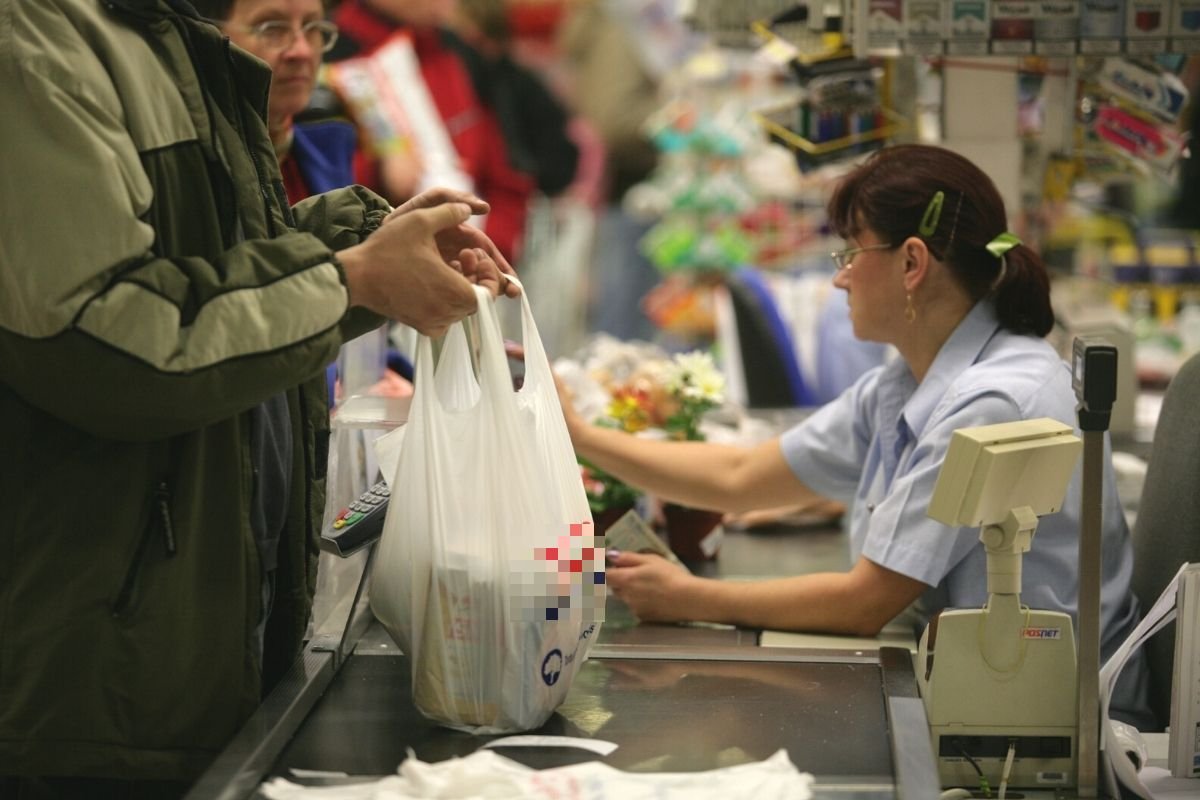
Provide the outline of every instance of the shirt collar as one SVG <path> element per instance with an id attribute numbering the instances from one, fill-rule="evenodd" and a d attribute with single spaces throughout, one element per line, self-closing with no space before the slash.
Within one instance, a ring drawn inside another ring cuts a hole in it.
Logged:
<path id="1" fill-rule="evenodd" d="M 991 302 L 985 299 L 978 302 L 955 329 L 939 351 L 923 380 L 916 386 L 903 408 L 902 417 L 915 438 L 919 438 L 930 417 L 952 383 L 960 374 L 977 361 L 980 355 L 1000 326 Z"/>

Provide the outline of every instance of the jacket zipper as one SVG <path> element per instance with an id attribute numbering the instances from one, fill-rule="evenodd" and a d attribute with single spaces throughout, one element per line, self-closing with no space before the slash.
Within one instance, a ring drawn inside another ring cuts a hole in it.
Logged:
<path id="1" fill-rule="evenodd" d="M 120 589 L 112 606 L 112 616 L 119 617 L 127 611 L 131 604 L 141 570 L 146 558 L 147 550 L 156 532 L 162 539 L 165 553 L 168 558 L 174 557 L 177 551 L 177 544 L 170 512 L 170 494 L 167 482 L 161 480 L 152 497 L 149 521 L 137 545 L 134 555 L 122 581 Z"/>
<path id="2" fill-rule="evenodd" d="M 161 481 L 155 495 L 157 517 L 162 535 L 166 557 L 171 558 L 176 555 L 177 547 L 170 510 L 170 494 L 166 481 Z"/>

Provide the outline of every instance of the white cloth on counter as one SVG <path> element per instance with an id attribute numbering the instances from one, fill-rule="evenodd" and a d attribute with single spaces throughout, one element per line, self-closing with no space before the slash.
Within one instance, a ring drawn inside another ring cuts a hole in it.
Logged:
<path id="1" fill-rule="evenodd" d="M 399 766 L 398 775 L 371 782 L 308 788 L 277 777 L 259 787 L 262 795 L 273 800 L 540 800 L 582 798 L 592 800 L 807 800 L 812 797 L 813 776 L 796 769 L 783 749 L 762 761 L 695 773 L 630 773 L 596 761 L 543 770 L 534 770 L 486 749 L 464 757 L 433 763 L 422 762 L 412 754 Z"/>

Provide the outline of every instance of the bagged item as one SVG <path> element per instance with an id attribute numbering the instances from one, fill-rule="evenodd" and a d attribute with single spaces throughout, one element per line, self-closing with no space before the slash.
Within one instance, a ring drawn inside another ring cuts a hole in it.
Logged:
<path id="1" fill-rule="evenodd" d="M 548 362 L 527 299 L 521 294 L 525 374 L 523 388 L 514 392 L 493 299 L 485 289 L 477 288 L 478 314 L 452 327 L 443 339 L 435 368 L 433 343 L 425 336 L 418 341 L 414 397 L 391 490 L 392 499 L 372 573 L 371 609 L 413 664 L 413 702 L 424 715 L 445 725 L 475 733 L 497 733 L 536 729 L 562 703 L 604 615 L 604 548 L 594 537 L 589 509 Z"/>
<path id="2" fill-rule="evenodd" d="M 430 763 L 420 761 L 411 750 L 394 775 L 376 781 L 330 786 L 306 787 L 278 777 L 260 786 L 260 794 L 272 800 L 419 800 L 435 798 L 439 800 L 550 800 L 585 797 L 591 800 L 808 800 L 813 797 L 814 776 L 799 771 L 783 749 L 763 760 L 698 772 L 682 773 L 624 772 L 597 761 L 536 770 L 487 750 L 479 750 L 467 756 Z"/>

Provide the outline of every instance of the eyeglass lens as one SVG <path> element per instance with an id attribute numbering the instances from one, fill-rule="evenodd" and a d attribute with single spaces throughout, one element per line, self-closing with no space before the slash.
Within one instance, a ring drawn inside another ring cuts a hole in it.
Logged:
<path id="1" fill-rule="evenodd" d="M 257 26 L 255 33 L 267 46 L 278 49 L 284 49 L 292 46 L 295 42 L 296 30 L 292 24 L 282 21 L 270 21 Z M 309 45 L 315 49 L 325 52 L 331 48 L 337 37 L 337 27 L 330 22 L 319 20 L 306 23 L 299 28 Z"/>

